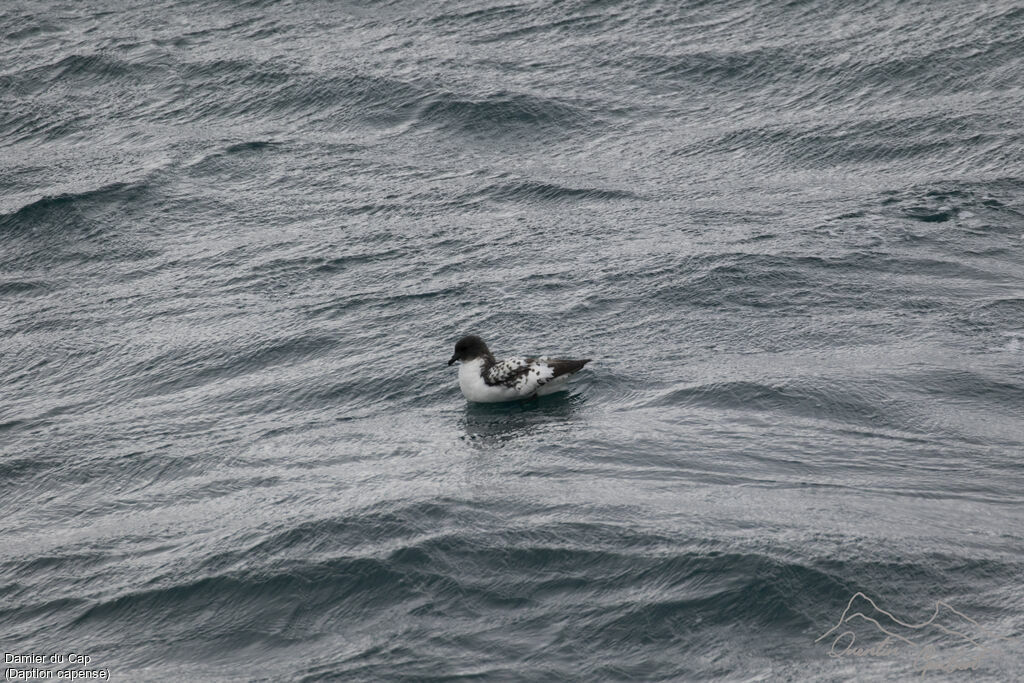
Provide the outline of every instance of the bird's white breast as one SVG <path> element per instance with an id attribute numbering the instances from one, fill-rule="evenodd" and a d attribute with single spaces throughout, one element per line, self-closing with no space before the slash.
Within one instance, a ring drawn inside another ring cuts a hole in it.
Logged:
<path id="1" fill-rule="evenodd" d="M 474 402 L 498 402 L 512 400 L 520 397 L 519 393 L 512 389 L 501 386 L 491 386 L 486 384 L 481 374 L 484 359 L 474 359 L 474 360 L 461 363 L 459 370 L 459 383 L 461 391 L 467 400 Z"/>

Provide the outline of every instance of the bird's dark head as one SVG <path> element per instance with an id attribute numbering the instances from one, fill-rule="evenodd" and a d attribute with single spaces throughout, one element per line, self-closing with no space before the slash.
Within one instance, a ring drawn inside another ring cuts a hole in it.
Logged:
<path id="1" fill-rule="evenodd" d="M 459 340 L 455 346 L 454 354 L 448 363 L 449 367 L 456 361 L 470 361 L 477 358 L 490 355 L 489 349 L 483 340 L 479 336 L 473 335 L 468 335 Z"/>

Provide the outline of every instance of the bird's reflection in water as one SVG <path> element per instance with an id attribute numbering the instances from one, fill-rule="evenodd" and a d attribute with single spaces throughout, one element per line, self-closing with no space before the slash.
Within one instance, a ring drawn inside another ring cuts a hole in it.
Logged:
<path id="1" fill-rule="evenodd" d="M 499 403 L 467 403 L 463 423 L 466 433 L 463 439 L 478 447 L 500 447 L 515 439 L 532 435 L 555 423 L 567 422 L 583 409 L 586 399 L 582 394 L 558 393 L 522 401 Z"/>

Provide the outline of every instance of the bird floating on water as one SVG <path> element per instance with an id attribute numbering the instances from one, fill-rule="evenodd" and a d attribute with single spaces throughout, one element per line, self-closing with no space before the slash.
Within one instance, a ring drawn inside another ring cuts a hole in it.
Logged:
<path id="1" fill-rule="evenodd" d="M 567 389 L 568 378 L 592 359 L 579 360 L 519 357 L 496 361 L 483 339 L 475 335 L 468 335 L 456 342 L 454 354 L 448 363 L 449 367 L 457 360 L 462 362 L 459 371 L 459 384 L 464 397 L 471 402 L 491 403 L 527 399 Z"/>

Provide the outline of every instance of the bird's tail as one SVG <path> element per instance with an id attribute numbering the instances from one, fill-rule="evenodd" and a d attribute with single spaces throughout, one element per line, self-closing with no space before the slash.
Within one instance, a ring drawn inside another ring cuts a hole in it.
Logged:
<path id="1" fill-rule="evenodd" d="M 582 359 L 578 360 L 564 359 L 552 359 L 547 361 L 548 365 L 553 369 L 552 379 L 565 375 L 574 373 L 583 368 L 586 363 L 590 362 L 591 359 Z"/>

